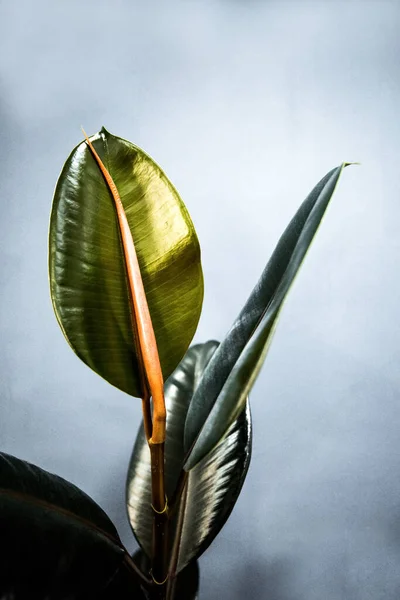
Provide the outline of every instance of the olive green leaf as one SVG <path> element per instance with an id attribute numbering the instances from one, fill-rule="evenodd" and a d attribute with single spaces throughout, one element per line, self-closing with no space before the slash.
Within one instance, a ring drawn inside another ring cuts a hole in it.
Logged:
<path id="1" fill-rule="evenodd" d="M 345 163 L 331 171 L 320 181 L 300 207 L 282 236 L 272 256 L 247 302 L 226 337 L 212 357 L 194 394 L 187 413 L 184 438 L 186 456 L 185 469 L 189 471 L 195 467 L 225 435 L 229 427 L 243 410 L 249 392 L 261 368 L 274 332 L 281 309 L 324 215 L 343 169 L 349 163 Z"/>
<path id="2" fill-rule="evenodd" d="M 55 312 L 63 332 L 76 354 L 96 372 L 116 387 L 134 396 L 140 396 L 142 390 L 125 262 L 114 203 L 109 189 L 92 153 L 83 141 L 72 152 L 64 166 L 56 187 L 51 215 L 49 239 L 49 266 L 51 295 Z M 132 143 L 112 135 L 104 129 L 89 139 L 94 147 L 113 179 L 119 192 L 135 245 L 156 338 L 162 371 L 165 378 L 174 370 L 187 349 L 196 329 L 203 299 L 203 281 L 198 240 L 188 212 L 175 189 L 161 170 L 150 157 Z"/>
<path id="3" fill-rule="evenodd" d="M 169 527 L 172 555 L 177 551 L 173 549 L 175 538 L 179 537 L 178 554 L 174 556 L 175 572 L 179 572 L 192 561 L 200 556 L 217 535 L 229 516 L 237 499 L 246 476 L 250 460 L 252 435 L 250 410 L 247 404 L 222 441 L 187 475 L 183 492 L 171 507 L 173 516 Z M 177 496 L 176 491 L 180 487 L 184 457 L 183 434 L 187 410 L 193 393 L 201 380 L 205 367 L 218 346 L 218 342 L 210 341 L 206 343 L 192 346 L 165 385 L 165 396 L 167 412 L 167 433 L 165 447 L 165 475 L 167 495 L 170 502 Z M 126 500 L 130 523 L 139 544 L 147 555 L 151 557 L 152 528 L 150 452 L 141 426 L 135 444 L 128 471 Z"/>

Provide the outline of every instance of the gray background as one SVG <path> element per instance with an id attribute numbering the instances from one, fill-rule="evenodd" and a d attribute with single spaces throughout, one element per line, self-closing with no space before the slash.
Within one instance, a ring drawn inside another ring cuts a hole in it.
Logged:
<path id="1" fill-rule="evenodd" d="M 255 2 L 176 2 L 8 0 L 0 3 L 0 164 L 1 248 L 0 373 L 1 377 L 0 432 L 2 449 L 64 476 L 89 492 L 113 518 L 128 548 L 135 548 L 124 509 L 124 478 L 140 415 L 139 402 L 110 387 L 74 356 L 58 328 L 49 299 L 47 275 L 47 229 L 53 189 L 64 160 L 81 138 L 80 125 L 92 134 L 104 125 L 112 132 L 134 141 L 157 160 L 180 191 L 194 220 L 202 246 L 206 290 L 203 314 L 195 341 L 222 337 L 244 302 L 283 229 L 308 191 L 328 170 L 346 159 L 363 165 L 346 169 L 333 203 L 287 303 L 265 366 L 252 393 L 255 441 L 251 470 L 231 519 L 201 561 L 203 599 L 336 600 L 398 599 L 400 595 L 400 416 L 399 377 L 400 341 L 399 310 L 400 2 Z"/>

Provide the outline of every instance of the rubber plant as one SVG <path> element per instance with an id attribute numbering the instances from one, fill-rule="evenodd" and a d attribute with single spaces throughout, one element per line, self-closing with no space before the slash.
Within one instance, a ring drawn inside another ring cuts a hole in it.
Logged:
<path id="1" fill-rule="evenodd" d="M 0 521 L 4 547 L 8 548 L 1 571 L 0 597 L 14 598 L 73 599 L 77 598 L 193 600 L 198 597 L 199 571 L 197 561 L 218 534 L 233 509 L 247 473 L 251 456 L 252 430 L 248 394 L 263 363 L 283 304 L 328 206 L 345 163 L 330 171 L 314 188 L 293 217 L 242 310 L 221 344 L 213 340 L 190 346 L 200 315 L 203 297 L 203 281 L 198 240 L 191 219 L 179 195 L 157 164 L 143 150 L 103 129 L 90 138 L 86 136 L 68 157 L 57 183 L 52 206 L 49 237 L 49 266 L 51 297 L 58 322 L 72 349 L 91 369 L 128 395 L 141 399 L 143 418 L 133 449 L 127 479 L 126 498 L 129 520 L 140 550 L 131 558 L 109 518 L 93 500 L 67 481 L 5 453 L 0 455 Z"/>

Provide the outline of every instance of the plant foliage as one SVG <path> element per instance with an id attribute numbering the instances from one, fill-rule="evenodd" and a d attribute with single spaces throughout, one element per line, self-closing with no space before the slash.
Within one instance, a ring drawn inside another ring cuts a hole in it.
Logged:
<path id="1" fill-rule="evenodd" d="M 51 214 L 49 241 L 50 293 L 58 322 L 72 349 L 90 368 L 120 390 L 142 399 L 143 420 L 134 444 L 127 477 L 126 500 L 129 520 L 140 549 L 131 559 L 106 513 L 89 497 L 69 482 L 12 456 L 0 453 L 0 527 L 5 554 L 0 571 L 0 597 L 15 600 L 133 599 L 154 600 L 197 600 L 199 592 L 198 559 L 218 534 L 234 508 L 247 473 L 251 457 L 252 427 L 248 395 L 263 364 L 285 301 L 329 205 L 345 163 L 329 172 L 306 198 L 285 230 L 253 291 L 222 342 L 211 341 L 189 347 L 198 323 L 204 294 L 199 245 L 192 221 L 178 193 L 158 166 L 143 150 L 103 129 L 78 145 L 67 158 L 56 187 Z"/>

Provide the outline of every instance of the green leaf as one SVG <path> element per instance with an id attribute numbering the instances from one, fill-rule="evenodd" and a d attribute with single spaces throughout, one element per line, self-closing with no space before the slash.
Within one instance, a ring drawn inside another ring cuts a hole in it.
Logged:
<path id="1" fill-rule="evenodd" d="M 2 557 L 0 576 L 0 597 L 16 600 L 40 599 L 47 600 L 86 599 L 119 600 L 144 599 L 138 580 L 137 571 L 122 544 L 115 528 L 107 516 L 93 500 L 72 484 L 33 465 L 6 454 L 0 454 L 0 522 Z"/>
<path id="2" fill-rule="evenodd" d="M 324 215 L 337 184 L 340 175 L 347 162 L 331 171 L 319 182 L 301 206 L 283 234 L 272 256 L 247 302 L 226 337 L 213 356 L 192 399 L 186 418 L 184 438 L 185 450 L 188 454 L 184 467 L 188 471 L 197 465 L 219 441 L 243 409 L 249 392 L 263 364 L 281 309 Z"/>
<path id="3" fill-rule="evenodd" d="M 180 537 L 180 551 L 176 561 L 178 573 L 190 562 L 200 556 L 217 535 L 229 516 L 240 492 L 249 466 L 251 451 L 251 419 L 248 405 L 232 425 L 224 440 L 188 474 L 186 491 L 175 510 L 175 518 L 170 522 L 171 544 L 177 532 L 177 515 L 181 507 L 183 514 L 183 525 Z M 211 341 L 206 343 L 192 346 L 165 385 L 165 394 L 167 413 L 167 432 L 165 448 L 165 474 L 167 495 L 170 501 L 174 495 L 184 462 L 183 434 L 187 411 L 193 392 L 197 387 L 208 362 L 218 346 L 217 342 Z M 150 455 L 147 443 L 141 426 L 137 437 L 130 463 L 127 480 L 127 506 L 130 523 L 138 542 L 147 555 L 151 557 L 152 528 Z"/>
<path id="4" fill-rule="evenodd" d="M 56 187 L 51 215 L 49 239 L 49 263 L 51 295 L 55 312 L 63 333 L 78 356 L 96 372 L 116 387 L 134 396 L 141 396 L 141 388 L 131 315 L 131 305 L 124 258 L 113 199 L 97 164 L 86 143 L 82 142 L 73 151 L 64 166 Z M 118 188 L 134 241 L 156 338 L 164 379 L 173 371 L 186 351 L 197 327 L 203 298 L 203 281 L 198 240 L 186 208 L 172 185 L 161 170 L 147 154 L 126 140 L 113 136 L 104 129 L 90 139 Z"/>

